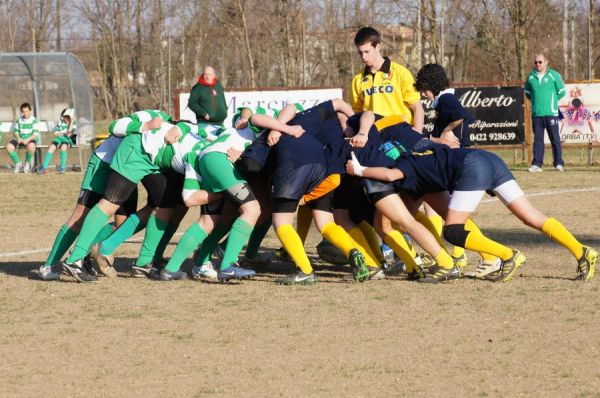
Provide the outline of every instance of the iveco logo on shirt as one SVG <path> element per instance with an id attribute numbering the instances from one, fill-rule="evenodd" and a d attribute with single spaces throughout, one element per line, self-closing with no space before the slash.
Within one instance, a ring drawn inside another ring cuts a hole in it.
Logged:
<path id="1" fill-rule="evenodd" d="M 366 89 L 362 91 L 363 96 L 367 96 L 376 94 L 381 93 L 392 93 L 394 90 L 393 86 L 389 85 L 385 86 L 374 86 L 371 88 Z"/>

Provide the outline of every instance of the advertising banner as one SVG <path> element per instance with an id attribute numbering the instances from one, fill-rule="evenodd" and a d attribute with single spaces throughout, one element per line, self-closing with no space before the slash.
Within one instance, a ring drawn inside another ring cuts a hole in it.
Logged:
<path id="1" fill-rule="evenodd" d="M 266 109 L 281 109 L 288 103 L 299 103 L 306 109 L 335 98 L 342 98 L 342 88 L 334 88 L 332 89 L 308 89 L 286 90 L 242 91 L 225 91 L 225 97 L 228 108 L 228 116 L 224 123 L 227 126 L 231 126 L 231 119 L 238 107 L 255 107 L 260 106 Z M 179 94 L 179 118 L 196 122 L 195 114 L 187 107 L 189 96 L 189 92 L 183 92 Z"/>
<path id="2" fill-rule="evenodd" d="M 600 83 L 583 83 L 581 84 L 566 84 L 567 95 L 559 101 L 559 108 L 562 114 L 562 119 L 560 123 L 560 134 L 561 142 L 572 143 L 579 143 L 598 142 L 600 139 L 599 133 L 600 127 Z M 546 134 L 545 141 L 550 143 Z"/>
<path id="3" fill-rule="evenodd" d="M 473 145 L 506 145 L 523 143 L 525 139 L 524 114 L 524 92 L 523 87 L 459 87 L 455 89 L 455 94 L 461 103 L 471 114 L 476 121 L 470 125 L 470 138 Z M 425 99 L 423 105 L 425 109 L 425 123 L 424 132 L 431 132 L 433 128 L 433 122 L 435 118 L 436 112 L 431 106 L 431 101 Z"/>

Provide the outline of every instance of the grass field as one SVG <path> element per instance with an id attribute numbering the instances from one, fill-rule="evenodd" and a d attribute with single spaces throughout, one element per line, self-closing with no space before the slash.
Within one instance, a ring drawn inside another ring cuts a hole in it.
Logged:
<path id="1" fill-rule="evenodd" d="M 588 283 L 574 282 L 576 262 L 568 252 L 539 233 L 526 228 L 495 199 L 485 199 L 475 217 L 488 235 L 525 252 L 528 261 L 511 283 L 501 284 L 465 279 L 434 286 L 425 286 L 398 278 L 355 285 L 341 280 L 346 270 L 318 261 L 314 248 L 319 238 L 312 230 L 306 247 L 319 273 L 320 283 L 310 287 L 284 287 L 272 283 L 277 274 L 263 274 L 251 281 L 225 285 L 189 281 L 168 283 L 127 278 L 128 268 L 140 245 L 128 242 L 119 251 L 116 265 L 121 277 L 85 285 L 72 282 L 45 282 L 29 278 L 45 258 L 60 225 L 66 220 L 76 201 L 81 174 L 69 173 L 62 176 L 51 174 L 45 176 L 0 174 L 0 212 L 4 218 L 0 246 L 0 397 L 117 396 L 424 396 L 555 396 L 600 397 L 600 345 L 596 342 L 600 327 L 600 277 Z M 599 248 L 600 169 L 532 174 L 516 170 L 515 175 L 536 206 L 562 221 L 583 243 Z M 265 251 L 279 247 L 272 232 L 268 233 Z M 183 231 L 198 214 L 195 208 L 186 218 L 179 232 Z M 473 269 L 477 258 L 471 254 L 469 270 Z"/>

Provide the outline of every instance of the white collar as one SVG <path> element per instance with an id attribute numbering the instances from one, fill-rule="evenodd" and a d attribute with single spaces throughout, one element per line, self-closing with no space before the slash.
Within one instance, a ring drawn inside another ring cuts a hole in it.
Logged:
<path id="1" fill-rule="evenodd" d="M 434 108 L 438 107 L 437 106 L 438 101 L 441 96 L 445 94 L 454 94 L 455 90 L 454 88 L 449 88 L 440 92 L 434 99 L 431 106 Z"/>

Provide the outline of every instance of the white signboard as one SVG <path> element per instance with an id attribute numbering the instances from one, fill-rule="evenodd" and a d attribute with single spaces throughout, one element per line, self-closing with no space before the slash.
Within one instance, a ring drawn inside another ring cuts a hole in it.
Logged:
<path id="1" fill-rule="evenodd" d="M 560 123 L 560 136 L 561 142 L 578 143 L 596 142 L 600 140 L 600 83 L 591 83 L 589 84 L 566 84 L 567 95 L 559 101 L 559 107 L 563 117 Z M 549 142 L 546 134 L 546 142 Z"/>
<path id="2" fill-rule="evenodd" d="M 231 120 L 237 108 L 242 107 L 248 107 L 253 108 L 260 106 L 266 109 L 274 109 L 279 110 L 289 103 L 299 103 L 306 109 L 335 98 L 342 98 L 342 88 L 335 88 L 333 89 L 316 89 L 294 90 L 260 91 L 225 91 L 225 97 L 228 108 L 228 116 L 224 123 L 225 126 L 231 126 Z M 195 115 L 187 106 L 190 93 L 179 93 L 179 118 L 196 122 Z"/>

